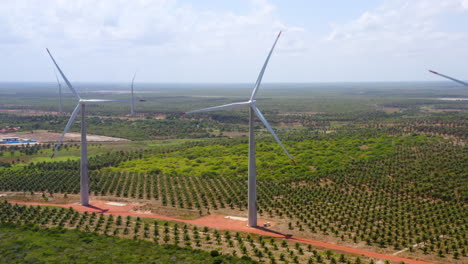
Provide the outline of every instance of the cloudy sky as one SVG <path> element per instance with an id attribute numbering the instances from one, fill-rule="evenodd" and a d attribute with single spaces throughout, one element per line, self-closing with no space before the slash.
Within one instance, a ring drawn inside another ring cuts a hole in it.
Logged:
<path id="1" fill-rule="evenodd" d="M 295 0 L 63 0 L 1 0 L 0 5 L 0 81 L 54 81 L 53 68 L 44 48 L 49 48 L 71 81 L 130 81 L 134 71 L 138 70 L 137 80 L 141 82 L 254 82 L 278 31 L 284 31 L 264 78 L 264 82 L 324 82 L 441 80 L 427 73 L 429 68 L 468 80 L 468 0 Z"/>

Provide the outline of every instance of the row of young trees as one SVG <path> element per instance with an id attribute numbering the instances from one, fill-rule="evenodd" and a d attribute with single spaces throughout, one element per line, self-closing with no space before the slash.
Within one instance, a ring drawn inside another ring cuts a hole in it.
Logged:
<path id="1" fill-rule="evenodd" d="M 317 152 L 307 152 L 307 148 L 321 146 L 306 140 L 330 142 L 345 138 L 351 142 L 355 139 L 361 137 L 373 140 L 381 139 L 382 132 L 397 135 L 412 133 L 409 124 L 399 127 L 392 124 L 378 125 L 357 124 L 336 129 L 332 134 L 322 134 L 312 131 L 282 134 L 283 138 L 300 151 L 301 166 L 290 170 L 283 165 L 273 164 L 274 157 L 259 158 L 259 168 L 263 174 L 277 175 L 277 180 L 259 179 L 259 212 L 270 217 L 286 219 L 290 224 L 291 232 L 321 233 L 351 242 L 363 241 L 371 245 L 401 249 L 416 244 L 421 244 L 420 250 L 426 253 L 442 256 L 466 255 L 467 242 L 466 203 L 468 199 L 468 184 L 465 169 L 467 163 L 466 146 L 459 141 L 443 142 L 436 138 L 427 141 L 416 134 L 401 144 L 397 136 L 380 146 L 382 154 L 356 159 L 347 157 L 347 141 L 336 147 L 329 145 L 323 146 L 334 149 L 323 156 L 344 152 L 331 163 L 308 170 L 302 170 L 308 160 L 317 160 Z M 166 173 L 165 168 L 156 168 L 146 173 L 100 170 L 107 167 L 118 167 L 128 161 L 148 158 L 169 159 L 171 153 L 180 152 L 175 158 L 186 155 L 189 166 L 203 160 L 204 151 L 224 149 L 245 154 L 246 149 L 239 151 L 238 145 L 247 143 L 245 138 L 231 140 L 195 141 L 148 151 L 114 152 L 92 158 L 90 163 L 93 170 L 91 177 L 91 190 L 93 194 L 157 200 L 164 206 L 194 209 L 205 212 L 222 208 L 244 210 L 246 206 L 246 178 L 222 173 L 206 174 L 195 177 L 189 172 Z M 78 161 L 46 162 L 31 164 L 24 169 L 18 168 L 0 170 L 0 190 L 60 193 L 77 193 L 79 189 Z M 274 152 L 269 140 L 259 142 L 259 151 Z M 464 128 L 463 122 L 454 120 L 443 127 Z M 425 121 L 415 127 L 429 124 L 437 128 L 437 122 Z M 232 166 L 221 161 L 213 166 L 221 168 Z M 239 170 L 242 164 L 234 168 L 238 174 L 246 174 Z M 293 174 L 300 168 L 300 178 Z M 341 160 L 350 160 L 343 167 Z M 427 134 L 438 134 L 434 131 L 426 131 Z M 352 149 L 359 147 L 351 144 Z"/>
<path id="2" fill-rule="evenodd" d="M 424 189 L 427 185 L 415 186 L 414 182 L 439 183 L 439 176 L 421 173 L 429 177 L 419 179 L 415 175 L 400 179 L 395 179 L 396 169 L 405 169 L 409 165 L 409 171 L 418 171 L 418 162 L 413 169 L 409 164 L 401 167 L 390 166 L 386 160 L 379 162 L 363 162 L 355 164 L 350 168 L 324 177 L 318 177 L 297 183 L 283 182 L 272 180 L 259 180 L 259 211 L 262 216 L 289 222 L 291 231 L 300 234 L 307 232 L 312 236 L 317 233 L 334 237 L 350 242 L 364 241 L 370 245 L 392 248 L 396 250 L 410 247 L 415 244 L 423 243 L 419 250 L 436 255 L 465 255 L 467 246 L 467 215 L 465 202 L 455 197 L 445 196 L 446 201 L 434 197 L 440 193 L 446 193 L 445 189 L 431 193 Z M 170 176 L 155 172 L 149 174 L 121 172 L 92 172 L 91 177 L 91 190 L 94 195 L 156 200 L 163 206 L 197 210 L 202 214 L 219 209 L 245 210 L 247 204 L 246 197 L 247 184 L 245 179 L 218 177 Z M 40 191 L 54 193 L 75 193 L 79 191 L 78 174 L 65 170 L 23 174 L 18 172 L 0 181 L 0 189 L 19 191 Z M 397 162 L 411 156 L 410 153 L 421 153 L 418 148 L 401 149 L 394 158 Z M 450 156 L 451 151 L 442 151 L 446 146 L 441 145 L 440 155 L 448 155 L 446 162 L 449 169 L 457 168 L 448 162 L 457 158 Z M 428 157 L 419 157 L 425 168 Z M 432 164 L 443 169 L 442 165 Z"/>
<path id="3" fill-rule="evenodd" d="M 85 212 L 81 213 L 72 209 L 13 205 L 3 201 L 0 205 L 0 223 L 13 223 L 23 225 L 35 225 L 43 228 L 56 227 L 81 230 L 82 231 L 123 237 L 136 240 L 142 239 L 152 241 L 157 244 L 172 244 L 185 247 L 210 251 L 212 255 L 222 254 L 230 254 L 240 257 L 248 257 L 260 262 L 273 263 L 324 263 L 331 264 L 342 263 L 351 264 L 374 263 L 374 260 L 365 260 L 358 257 L 353 257 L 334 253 L 329 250 L 318 250 L 309 245 L 297 243 L 291 243 L 285 240 L 236 232 L 225 231 L 192 225 L 137 217 L 109 215 Z"/>

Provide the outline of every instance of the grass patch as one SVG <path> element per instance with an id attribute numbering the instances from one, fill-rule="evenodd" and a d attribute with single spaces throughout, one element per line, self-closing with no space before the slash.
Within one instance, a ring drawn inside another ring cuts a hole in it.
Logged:
<path id="1" fill-rule="evenodd" d="M 78 231 L 55 228 L 45 229 L 40 229 L 34 226 L 20 226 L 12 224 L 0 224 L 0 263 L 7 263 L 201 263 L 205 264 L 212 263 L 257 263 L 251 260 L 237 258 L 230 256 L 221 256 L 213 257 L 209 252 L 184 248 L 172 245 L 165 245 L 161 246 L 150 242 L 139 240 L 135 241 L 111 236 L 106 236 Z"/>

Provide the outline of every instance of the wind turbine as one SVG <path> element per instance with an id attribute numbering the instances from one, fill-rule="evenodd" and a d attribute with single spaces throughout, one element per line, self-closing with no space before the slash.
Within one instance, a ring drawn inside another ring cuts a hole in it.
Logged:
<path id="1" fill-rule="evenodd" d="M 132 77 L 131 90 L 131 115 L 134 115 L 135 114 L 134 109 L 135 109 L 134 100 L 134 81 L 136 76 L 136 72 L 135 71 L 133 78 Z"/>
<path id="2" fill-rule="evenodd" d="M 102 103 L 108 102 L 125 101 L 129 100 L 105 99 L 82 99 L 62 71 L 56 62 L 52 55 L 48 49 L 46 49 L 49 55 L 63 79 L 73 94 L 77 97 L 78 101 L 77 105 L 73 111 L 70 118 L 55 147 L 52 157 L 53 158 L 62 142 L 65 135 L 68 131 L 75 120 L 79 112 L 81 111 L 81 153 L 80 176 L 80 201 L 82 205 L 87 206 L 89 205 L 89 186 L 88 163 L 87 138 L 86 131 L 86 112 L 85 112 L 87 104 Z"/>
<path id="3" fill-rule="evenodd" d="M 54 72 L 57 82 L 59 90 L 59 113 L 62 114 L 63 112 L 62 95 L 62 89 L 61 84 L 59 80 L 55 70 L 54 71 Z"/>
<path id="4" fill-rule="evenodd" d="M 443 77 L 456 82 L 461 84 L 465 86 L 468 86 L 468 83 L 462 81 L 451 77 L 437 72 L 432 70 L 430 70 L 428 71 L 432 73 Z"/>
<path id="5" fill-rule="evenodd" d="M 218 106 L 192 111 L 183 114 L 188 114 L 205 112 L 229 109 L 234 109 L 238 108 L 249 107 L 250 112 L 249 125 L 249 152 L 248 175 L 248 226 L 253 227 L 257 227 L 257 210 L 256 171 L 256 166 L 254 122 L 255 114 L 265 126 L 293 163 L 296 164 L 294 160 L 280 140 L 274 131 L 256 105 L 256 95 L 259 88 L 266 68 L 272 53 L 281 34 L 281 31 L 280 31 L 272 47 L 260 72 L 249 100 L 247 101 L 234 103 Z"/>

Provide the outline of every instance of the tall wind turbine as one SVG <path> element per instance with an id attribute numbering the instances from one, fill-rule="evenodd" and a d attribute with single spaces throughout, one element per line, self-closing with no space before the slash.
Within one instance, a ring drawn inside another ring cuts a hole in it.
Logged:
<path id="1" fill-rule="evenodd" d="M 451 77 L 434 71 L 432 70 L 430 70 L 428 71 L 432 73 L 448 79 L 456 82 L 468 87 L 468 83 L 462 81 Z"/>
<path id="2" fill-rule="evenodd" d="M 55 70 L 54 71 L 54 72 L 57 82 L 59 90 L 59 113 L 62 114 L 63 112 L 62 95 L 62 89 L 61 84 L 59 80 Z"/>
<path id="3" fill-rule="evenodd" d="M 129 100 L 105 99 L 82 99 L 62 71 L 56 62 L 52 55 L 48 49 L 46 49 L 49 55 L 63 79 L 73 94 L 77 97 L 78 101 L 77 105 L 73 111 L 69 120 L 55 147 L 52 157 L 53 158 L 62 142 L 65 135 L 68 131 L 76 118 L 79 112 L 81 111 L 81 154 L 80 177 L 80 201 L 82 205 L 87 206 L 89 205 L 89 186 L 88 163 L 87 138 L 86 131 L 86 114 L 85 112 L 87 104 L 103 103 L 108 102 L 125 101 Z"/>
<path id="4" fill-rule="evenodd" d="M 135 71 L 133 78 L 132 77 L 131 90 L 131 115 L 134 115 L 135 112 L 134 111 L 135 107 L 134 102 L 134 81 L 136 76 L 136 72 Z"/>
<path id="5" fill-rule="evenodd" d="M 248 107 L 250 111 L 249 126 L 249 152 L 248 175 L 248 226 L 253 227 L 257 227 L 257 210 L 256 171 L 255 141 L 254 121 L 255 115 L 258 117 L 294 164 L 296 164 L 294 160 L 280 140 L 274 131 L 256 105 L 256 95 L 259 88 L 266 68 L 272 53 L 281 34 L 281 31 L 280 31 L 267 57 L 258 77 L 249 100 L 247 101 L 234 103 L 218 106 L 188 112 L 183 114 L 197 113 L 221 110 Z"/>

